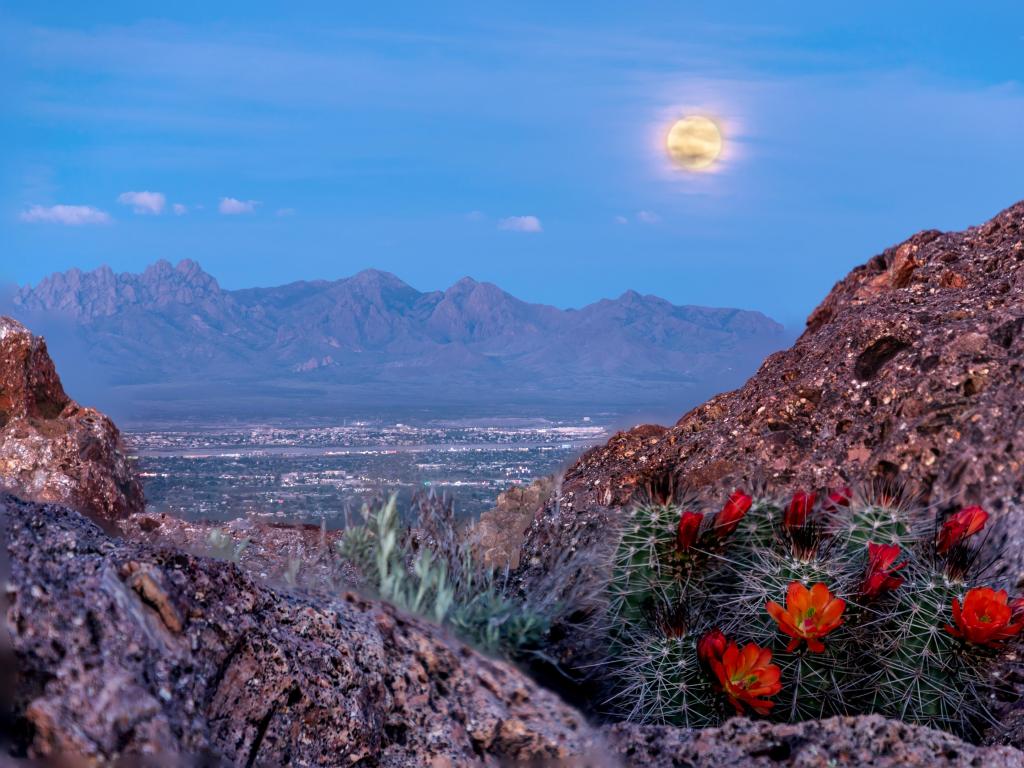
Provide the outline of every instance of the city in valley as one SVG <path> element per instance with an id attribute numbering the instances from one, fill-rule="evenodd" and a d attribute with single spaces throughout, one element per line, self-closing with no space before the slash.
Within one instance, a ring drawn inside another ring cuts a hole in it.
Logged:
<path id="1" fill-rule="evenodd" d="M 261 424 L 126 429 L 125 438 L 145 484 L 148 509 L 191 519 L 219 521 L 240 517 L 326 524 L 330 528 L 343 527 L 364 504 L 396 491 L 404 502 L 418 493 L 431 491 L 452 497 L 459 517 L 474 516 L 491 507 L 501 490 L 559 471 L 585 449 L 608 438 L 609 426 L 587 416 L 563 420 L 525 419 L 403 422 L 365 421 L 305 425 Z"/>

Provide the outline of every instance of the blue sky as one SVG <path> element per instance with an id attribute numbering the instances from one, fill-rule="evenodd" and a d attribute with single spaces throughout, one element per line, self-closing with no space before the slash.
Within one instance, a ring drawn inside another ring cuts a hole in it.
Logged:
<path id="1" fill-rule="evenodd" d="M 524 299 L 574 307 L 632 288 L 684 303 L 756 308 L 795 326 L 849 268 L 921 228 L 955 229 L 980 222 L 1024 196 L 1024 4 L 866 3 L 840 13 L 821 3 L 304 3 L 177 2 L 172 4 L 8 2 L 0 6 L 0 142 L 0 280 L 24 284 L 72 266 L 137 271 L 156 259 L 194 258 L 230 288 L 345 276 L 367 267 L 390 270 L 420 289 L 443 288 L 465 274 L 495 282 Z M 660 146 L 669 123 L 687 114 L 709 114 L 722 124 L 727 149 L 715 172 L 696 174 L 672 168 Z"/>

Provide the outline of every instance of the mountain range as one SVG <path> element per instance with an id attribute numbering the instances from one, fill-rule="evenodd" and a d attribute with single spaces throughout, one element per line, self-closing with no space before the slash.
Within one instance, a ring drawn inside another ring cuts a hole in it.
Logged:
<path id="1" fill-rule="evenodd" d="M 328 413 L 345 406 L 515 404 L 573 403 L 577 405 L 668 406 L 675 408 L 742 382 L 768 353 L 787 343 L 784 327 L 757 311 L 675 305 L 661 298 L 632 291 L 573 310 L 521 301 L 491 283 L 464 278 L 442 291 L 421 292 L 386 271 L 366 270 L 346 279 L 293 282 L 279 287 L 226 290 L 195 261 L 185 259 L 174 265 L 161 259 L 140 273 L 116 273 L 106 266 L 87 272 L 73 268 L 16 291 L 12 313 L 32 327 L 60 322 L 90 366 L 116 393 L 117 405 L 134 404 L 134 413 L 190 413 L 192 409 L 223 409 L 227 412 Z"/>

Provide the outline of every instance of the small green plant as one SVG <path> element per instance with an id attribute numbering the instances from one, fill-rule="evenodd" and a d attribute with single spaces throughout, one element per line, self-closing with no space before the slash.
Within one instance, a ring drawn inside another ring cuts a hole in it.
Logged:
<path id="1" fill-rule="evenodd" d="M 212 528 L 208 534 L 207 543 L 212 557 L 230 562 L 238 562 L 242 554 L 249 545 L 250 541 L 248 538 L 236 542 L 230 535 L 220 528 Z"/>
<path id="2" fill-rule="evenodd" d="M 974 543 L 989 516 L 975 506 L 929 525 L 925 514 L 900 505 L 889 495 L 863 500 L 844 489 L 823 495 L 797 491 L 787 503 L 771 498 L 754 499 L 739 490 L 713 515 L 664 504 L 638 504 L 626 519 L 606 589 L 608 706 L 627 719 L 693 727 L 714 724 L 734 711 L 792 721 L 838 714 L 880 713 L 974 737 L 990 720 L 999 667 L 1024 626 L 1024 599 L 1010 601 L 1006 591 L 979 584 L 978 549 Z"/>
<path id="3" fill-rule="evenodd" d="M 489 652 L 517 659 L 540 651 L 559 606 L 514 595 L 502 575 L 477 563 L 469 547 L 458 535 L 451 501 L 430 496 L 416 500 L 417 529 L 405 528 L 399 518 L 396 496 L 392 495 L 385 504 L 363 507 L 363 524 L 348 528 L 338 545 L 341 555 L 355 565 L 374 594 L 403 609 L 448 626 L 466 641 Z"/>

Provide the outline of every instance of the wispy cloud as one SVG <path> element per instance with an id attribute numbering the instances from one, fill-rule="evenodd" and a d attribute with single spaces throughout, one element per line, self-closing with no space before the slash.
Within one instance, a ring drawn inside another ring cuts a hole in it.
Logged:
<path id="1" fill-rule="evenodd" d="M 120 194 L 117 201 L 121 204 L 132 206 L 133 212 L 137 214 L 144 214 L 159 215 L 163 210 L 166 204 L 166 198 L 164 194 L 158 192 L 144 191 L 131 191 Z"/>
<path id="2" fill-rule="evenodd" d="M 52 223 L 73 226 L 92 224 L 106 224 L 111 222 L 111 217 L 105 212 L 92 206 L 80 205 L 58 205 L 49 206 L 34 205 L 19 214 L 19 218 L 23 221 L 31 223 Z"/>
<path id="3" fill-rule="evenodd" d="M 252 200 L 244 201 L 229 197 L 223 197 L 220 201 L 218 209 L 221 214 L 228 215 L 250 214 L 255 212 L 256 206 L 260 204 L 259 201 Z"/>
<path id="4" fill-rule="evenodd" d="M 657 214 L 648 210 L 640 210 L 632 218 L 632 220 L 642 224 L 655 224 L 661 221 L 661 217 Z M 617 224 L 622 225 L 626 225 L 630 223 L 631 219 L 624 215 L 615 215 L 612 220 Z"/>
<path id="5" fill-rule="evenodd" d="M 186 205 L 179 203 L 174 203 L 172 206 L 172 210 L 175 215 L 179 216 L 184 215 L 188 212 L 188 208 Z"/>
<path id="6" fill-rule="evenodd" d="M 498 228 L 503 230 L 530 233 L 538 233 L 543 231 L 540 220 L 536 216 L 528 215 L 523 216 L 512 216 L 501 219 L 498 223 Z"/>
<path id="7" fill-rule="evenodd" d="M 275 216 L 280 217 L 287 217 L 295 215 L 296 211 L 294 208 L 287 207 L 289 208 L 280 208 L 275 211 Z"/>

